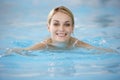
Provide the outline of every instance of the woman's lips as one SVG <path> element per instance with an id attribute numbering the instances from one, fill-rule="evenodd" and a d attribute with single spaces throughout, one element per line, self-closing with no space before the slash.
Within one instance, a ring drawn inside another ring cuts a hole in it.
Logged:
<path id="1" fill-rule="evenodd" d="M 68 34 L 66 33 L 57 33 L 55 34 L 59 37 L 64 37 Z"/>

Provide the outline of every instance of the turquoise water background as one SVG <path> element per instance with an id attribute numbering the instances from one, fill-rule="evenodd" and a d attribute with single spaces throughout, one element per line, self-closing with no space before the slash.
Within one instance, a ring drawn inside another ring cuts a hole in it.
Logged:
<path id="1" fill-rule="evenodd" d="M 120 52 L 120 25 L 119 20 L 120 22 L 120 15 L 119 17 L 120 12 L 119 7 L 120 0 L 50 0 L 52 1 L 46 0 L 0 0 L 0 55 L 5 54 L 5 50 L 8 48 L 22 48 L 30 46 L 43 40 L 49 37 L 50 37 L 48 30 L 47 32 L 47 27 L 46 23 L 47 17 L 48 14 L 51 9 L 57 6 L 63 5 L 69 8 L 74 13 L 75 19 L 75 28 L 73 36 L 81 40 L 90 44 L 98 47 L 109 48 L 115 49 L 116 51 Z M 13 53 L 10 55 L 2 57 L 0 57 L 0 80 L 55 80 L 119 80 L 120 78 L 120 55 L 116 53 L 109 53 L 101 52 L 101 54 L 95 54 L 98 52 L 94 51 L 89 51 L 82 49 L 75 49 L 77 50 L 63 51 L 35 51 L 25 56 Z"/>

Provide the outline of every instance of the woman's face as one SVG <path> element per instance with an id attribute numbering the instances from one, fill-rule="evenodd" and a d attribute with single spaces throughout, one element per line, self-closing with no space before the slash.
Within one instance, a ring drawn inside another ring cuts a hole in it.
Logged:
<path id="1" fill-rule="evenodd" d="M 48 25 L 48 29 L 51 34 L 51 39 L 52 37 L 53 42 L 65 42 L 69 41 L 69 40 L 71 36 L 72 31 L 73 33 L 73 26 L 71 17 L 66 14 L 61 12 L 56 12 L 58 13 L 55 13 L 51 20 L 50 24 Z"/>

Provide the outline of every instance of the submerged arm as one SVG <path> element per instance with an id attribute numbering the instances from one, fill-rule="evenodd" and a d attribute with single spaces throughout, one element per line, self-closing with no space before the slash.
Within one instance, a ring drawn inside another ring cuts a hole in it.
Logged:
<path id="1" fill-rule="evenodd" d="M 41 50 L 45 48 L 46 46 L 44 42 L 40 43 L 39 43 L 27 48 L 23 48 L 26 50 L 31 50 L 32 51 L 37 50 Z"/>
<path id="2" fill-rule="evenodd" d="M 80 41 L 77 41 L 79 42 L 75 45 L 78 47 L 85 48 L 90 50 L 91 49 L 100 51 L 104 52 L 117 53 L 118 53 L 116 50 L 107 48 L 102 48 L 93 46 L 84 42 Z"/>
<path id="3" fill-rule="evenodd" d="M 31 53 L 33 51 L 37 50 L 41 50 L 45 48 L 45 44 L 43 43 L 39 43 L 35 45 L 27 48 L 9 48 L 5 49 L 5 53 L 1 55 L 0 56 L 0 57 L 10 55 L 14 53 L 16 53 L 22 55 L 29 55 L 29 53 Z"/>

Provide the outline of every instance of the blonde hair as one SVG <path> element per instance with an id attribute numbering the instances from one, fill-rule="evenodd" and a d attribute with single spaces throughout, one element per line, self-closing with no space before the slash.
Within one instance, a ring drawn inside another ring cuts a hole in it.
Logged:
<path id="1" fill-rule="evenodd" d="M 47 23 L 50 24 L 51 20 L 55 13 L 60 12 L 64 13 L 71 17 L 73 26 L 74 26 L 74 17 L 71 11 L 67 8 L 63 6 L 58 6 L 60 7 L 57 7 L 51 10 L 48 16 L 48 18 Z"/>

